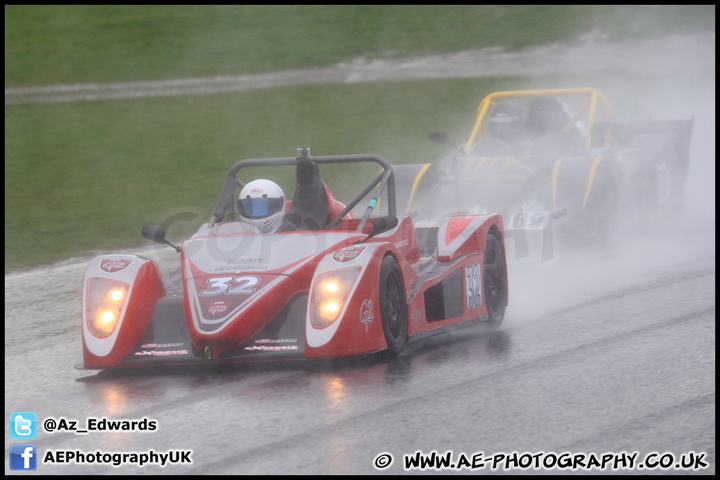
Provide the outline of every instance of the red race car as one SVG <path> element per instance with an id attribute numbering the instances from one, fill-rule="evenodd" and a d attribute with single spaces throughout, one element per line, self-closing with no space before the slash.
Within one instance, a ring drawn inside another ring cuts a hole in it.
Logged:
<path id="1" fill-rule="evenodd" d="M 502 217 L 498 214 L 447 216 L 428 226 L 416 226 L 412 217 L 396 217 L 394 174 L 388 161 L 377 155 L 311 156 L 305 147 L 295 157 L 242 160 L 231 167 L 211 219 L 178 248 L 166 240 L 164 228 L 148 225 L 143 228 L 143 237 L 173 246 L 180 253 L 180 267 L 163 279 L 155 262 L 134 254 L 101 255 L 91 261 L 84 275 L 82 303 L 83 368 L 104 368 L 121 366 L 227 362 L 266 359 L 329 357 L 384 351 L 392 355 L 400 354 L 407 342 L 468 324 L 483 323 L 495 329 L 503 320 L 508 294 Z M 320 176 L 321 165 L 363 163 L 382 170 L 347 206 L 336 199 Z M 244 167 L 275 167 L 295 168 L 296 190 L 290 202 L 263 184 L 241 182 L 237 175 Z M 386 215 L 378 216 L 380 202 Z M 358 204 L 369 196 L 367 207 Z"/>

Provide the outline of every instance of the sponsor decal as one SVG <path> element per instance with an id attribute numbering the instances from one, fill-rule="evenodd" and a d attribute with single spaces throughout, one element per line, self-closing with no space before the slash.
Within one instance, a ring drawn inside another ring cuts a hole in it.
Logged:
<path id="1" fill-rule="evenodd" d="M 372 311 L 373 305 L 372 301 L 368 299 L 363 301 L 360 310 L 360 319 L 363 324 L 365 324 L 366 332 L 368 332 L 368 323 L 372 322 L 374 318 Z"/>
<path id="2" fill-rule="evenodd" d="M 245 266 L 241 265 L 236 266 L 230 266 L 220 267 L 213 270 L 215 272 L 221 273 L 225 272 L 241 273 L 244 271 L 250 271 L 254 272 L 268 269 L 268 265 L 247 265 Z"/>
<path id="3" fill-rule="evenodd" d="M 243 264 L 252 264 L 265 263 L 268 261 L 264 258 L 258 258 L 254 259 L 246 258 L 243 258 L 239 259 L 231 259 L 224 263 L 228 264 L 232 264 L 234 265 Z"/>
<path id="4" fill-rule="evenodd" d="M 467 305 L 469 309 L 475 308 L 481 306 L 482 302 L 480 264 L 473 264 L 465 267 L 466 281 Z"/>
<path id="5" fill-rule="evenodd" d="M 410 316 L 411 320 L 417 320 L 421 318 L 424 312 L 424 310 L 420 309 L 416 310 L 412 310 L 410 313 Z"/>
<path id="6" fill-rule="evenodd" d="M 295 345 L 280 345 L 274 346 L 256 345 L 251 346 L 243 348 L 249 351 L 282 351 L 297 350 L 300 348 Z"/>
<path id="7" fill-rule="evenodd" d="M 251 193 L 259 193 L 257 194 L 263 193 L 263 190 L 260 188 L 256 187 L 251 189 Z"/>
<path id="8" fill-rule="evenodd" d="M 105 259 L 101 260 L 100 269 L 108 273 L 114 273 L 124 269 L 128 267 L 133 261 L 128 259 L 109 259 Z"/>
<path id="9" fill-rule="evenodd" d="M 404 240 L 394 243 L 395 247 L 400 248 L 405 247 L 409 245 L 409 241 L 408 239 L 404 239 Z"/>
<path id="10" fill-rule="evenodd" d="M 422 262 L 418 262 L 415 267 L 414 267 L 419 274 L 428 269 L 435 266 L 437 262 L 436 257 L 431 257 L 426 261 Z"/>
<path id="11" fill-rule="evenodd" d="M 232 301 L 219 301 L 217 302 L 212 302 L 209 304 L 208 311 L 209 313 L 214 315 L 226 312 L 233 303 Z"/>
<path id="12" fill-rule="evenodd" d="M 189 350 L 179 350 L 157 351 L 141 351 L 135 352 L 135 355 L 140 356 L 146 355 L 155 356 L 162 356 L 181 355 L 185 355 L 189 353 Z"/>
<path id="13" fill-rule="evenodd" d="M 255 343 L 265 344 L 270 343 L 297 343 L 297 339 L 258 339 L 254 341 L 256 342 Z"/>
<path id="14" fill-rule="evenodd" d="M 219 267 L 214 270 L 216 272 L 233 272 L 240 273 L 248 270 L 252 271 L 263 270 L 267 270 L 269 265 L 262 265 L 268 261 L 264 258 L 257 258 L 255 259 L 234 259 L 226 261 L 224 266 Z"/>
<path id="15" fill-rule="evenodd" d="M 148 344 L 144 344 L 140 347 L 145 348 L 165 348 L 180 347 L 184 345 L 184 343 L 172 343 L 158 344 L 150 343 Z"/>
<path id="16" fill-rule="evenodd" d="M 332 259 L 336 261 L 341 263 L 345 263 L 353 260 L 359 256 L 365 249 L 366 247 L 349 246 L 334 252 Z"/>

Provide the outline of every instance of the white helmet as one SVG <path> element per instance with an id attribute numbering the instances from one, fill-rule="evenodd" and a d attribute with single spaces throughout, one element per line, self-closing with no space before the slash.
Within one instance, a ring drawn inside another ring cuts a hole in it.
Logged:
<path id="1" fill-rule="evenodd" d="M 238 201 L 238 209 L 241 220 L 256 227 L 262 233 L 273 233 L 280 227 L 285 215 L 285 196 L 283 190 L 275 183 L 269 180 L 259 179 L 246 184 L 241 191 Z"/>
<path id="2" fill-rule="evenodd" d="M 498 103 L 494 106 L 488 115 L 489 128 L 491 136 L 496 138 L 503 139 L 519 132 L 523 124 L 523 111 L 521 107 L 514 102 L 508 101 Z"/>

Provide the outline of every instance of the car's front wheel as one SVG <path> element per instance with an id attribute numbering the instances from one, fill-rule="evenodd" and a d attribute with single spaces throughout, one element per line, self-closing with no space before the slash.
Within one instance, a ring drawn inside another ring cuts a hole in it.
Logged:
<path id="1" fill-rule="evenodd" d="M 500 241 L 495 235 L 489 234 L 487 238 L 484 258 L 483 275 L 483 285 L 488 317 L 488 325 L 494 328 L 498 327 L 502 324 L 504 317 L 505 309 L 507 302 L 507 284 L 504 251 Z"/>
<path id="2" fill-rule="evenodd" d="M 379 286 L 380 310 L 383 329 L 387 345 L 387 353 L 393 356 L 399 355 L 407 342 L 407 304 L 404 284 L 399 264 L 393 255 L 386 255 L 383 260 L 380 271 Z"/>

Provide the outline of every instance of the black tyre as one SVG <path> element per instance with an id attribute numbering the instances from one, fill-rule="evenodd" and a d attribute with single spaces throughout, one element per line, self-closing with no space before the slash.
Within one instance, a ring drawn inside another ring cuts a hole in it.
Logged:
<path id="1" fill-rule="evenodd" d="M 581 244 L 600 246 L 611 246 L 613 241 L 613 234 L 616 233 L 616 225 L 618 216 L 619 196 L 618 187 L 612 179 L 606 177 L 603 179 L 599 179 L 596 186 L 591 194 L 595 193 L 593 198 L 589 199 L 584 212 L 585 214 L 577 226 L 577 231 L 581 233 Z"/>
<path id="2" fill-rule="evenodd" d="M 392 356 L 399 356 L 407 341 L 407 304 L 404 284 L 401 271 L 397 261 L 393 255 L 386 255 L 381 266 L 379 282 L 379 290 L 381 321 L 387 345 L 387 353 Z"/>
<path id="3" fill-rule="evenodd" d="M 489 233 L 486 243 L 483 271 L 483 287 L 488 316 L 488 325 L 494 328 L 499 327 L 503 322 L 505 310 L 507 302 L 507 285 L 504 250 L 499 240 L 493 235 Z"/>

